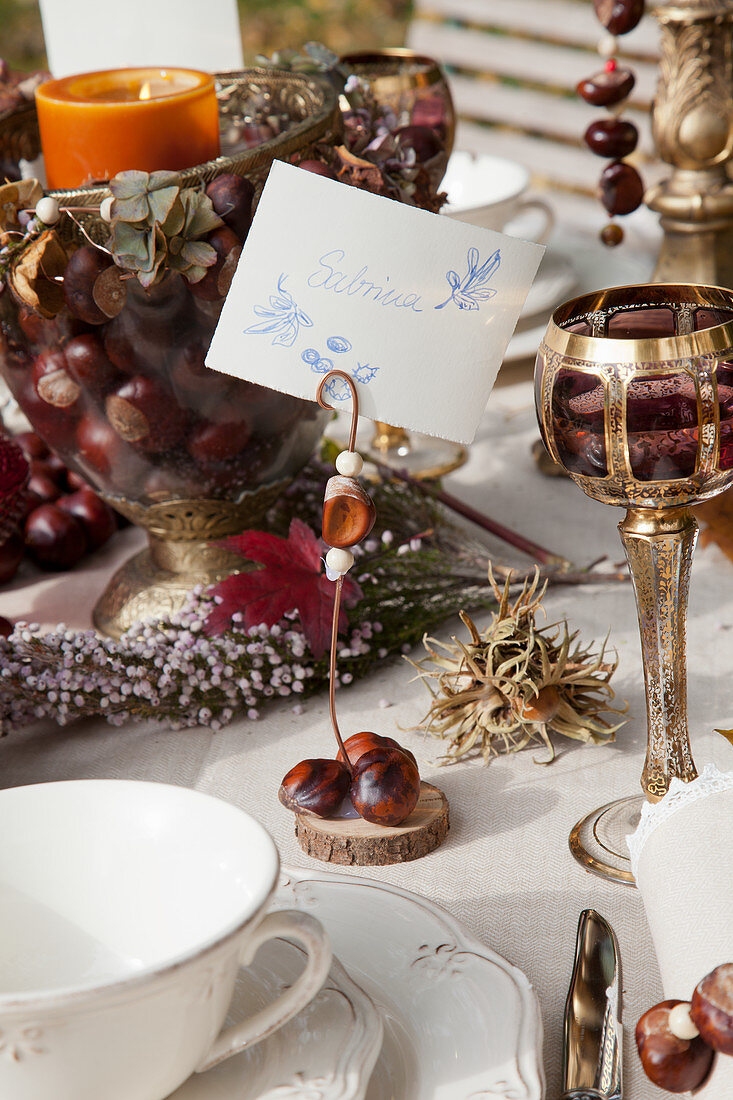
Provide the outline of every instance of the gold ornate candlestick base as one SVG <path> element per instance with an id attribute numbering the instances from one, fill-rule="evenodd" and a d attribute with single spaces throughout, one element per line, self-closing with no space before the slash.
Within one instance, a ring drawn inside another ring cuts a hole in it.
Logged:
<path id="1" fill-rule="evenodd" d="M 654 137 L 661 158 L 673 168 L 671 177 L 647 192 L 646 204 L 660 215 L 665 235 L 654 277 L 659 282 L 683 281 L 733 287 L 733 187 L 726 170 L 733 146 L 733 0 L 664 0 L 653 8 L 661 28 L 660 77 L 652 115 Z"/>

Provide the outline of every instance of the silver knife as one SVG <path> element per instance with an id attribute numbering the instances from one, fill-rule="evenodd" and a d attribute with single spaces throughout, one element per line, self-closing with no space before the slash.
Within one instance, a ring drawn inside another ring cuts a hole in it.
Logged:
<path id="1" fill-rule="evenodd" d="M 595 910 L 587 909 L 581 913 L 578 926 L 574 967 L 565 1006 L 563 1052 L 563 1089 L 561 1100 L 622 1100 L 621 962 L 618 942 L 612 928 Z"/>

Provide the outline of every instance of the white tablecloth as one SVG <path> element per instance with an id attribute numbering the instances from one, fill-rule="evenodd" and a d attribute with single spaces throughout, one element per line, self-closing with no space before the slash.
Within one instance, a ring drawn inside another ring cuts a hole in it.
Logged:
<path id="1" fill-rule="evenodd" d="M 406 664 L 395 660 L 339 694 L 340 722 L 346 733 L 368 728 L 401 738 L 417 753 L 424 778 L 439 783 L 450 799 L 452 827 L 443 847 L 416 863 L 354 872 L 417 891 L 444 905 L 489 945 L 525 971 L 538 993 L 544 1019 L 547 1096 L 552 1100 L 559 1091 L 562 1017 L 579 910 L 592 905 L 611 921 L 619 936 L 624 971 L 626 1100 L 651 1100 L 660 1095 L 643 1076 L 632 1044 L 637 1016 L 662 996 L 659 977 L 640 898 L 633 889 L 608 884 L 588 874 L 571 858 L 566 840 L 573 822 L 600 803 L 637 791 L 645 741 L 644 696 L 636 615 L 630 585 L 586 588 L 552 588 L 546 600 L 548 622 L 564 616 L 588 638 L 602 639 L 608 629 L 621 657 L 615 683 L 619 696 L 630 701 L 631 718 L 610 748 L 562 744 L 560 757 L 549 769 L 534 763 L 532 750 L 495 760 L 488 769 L 472 761 L 441 769 L 434 765 L 441 743 L 399 731 L 416 723 L 426 710 L 427 694 Z M 285 863 L 308 864 L 294 839 L 292 817 L 276 800 L 279 779 L 299 759 L 333 752 L 325 696 L 306 701 L 304 714 L 296 716 L 286 700 L 266 708 L 260 721 L 239 720 L 217 734 L 201 728 L 179 732 L 144 724 L 115 729 L 95 720 L 61 730 L 48 723 L 13 733 L 0 744 L 0 785 L 87 777 L 123 777 L 172 782 L 197 788 L 235 802 L 260 819 L 273 834 Z M 623 513 L 590 501 L 568 481 L 542 479 L 529 454 L 537 434 L 529 382 L 495 389 L 468 464 L 448 479 L 452 491 L 533 540 L 582 563 L 606 553 L 617 562 L 623 555 L 615 527 Z M 731 726 L 731 677 L 733 673 L 733 564 L 714 547 L 698 550 L 693 572 L 688 632 L 690 725 L 697 767 L 710 760 L 726 771 L 733 765 L 733 749 L 711 729 Z M 0 595 L 0 615 L 88 627 L 90 609 L 112 567 L 142 541 L 139 531 L 127 530 L 83 569 L 62 576 L 27 572 Z M 507 561 L 507 547 L 490 541 L 492 554 Z"/>

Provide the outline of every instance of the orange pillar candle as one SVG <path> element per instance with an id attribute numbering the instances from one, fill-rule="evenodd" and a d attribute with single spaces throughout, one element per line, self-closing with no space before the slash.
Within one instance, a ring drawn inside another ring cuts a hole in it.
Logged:
<path id="1" fill-rule="evenodd" d="M 35 93 L 48 188 L 70 190 L 90 181 L 108 179 L 123 170 L 178 170 L 211 160 L 219 155 L 219 122 L 214 80 L 210 74 L 188 69 L 139 68 L 79 74 L 43 83 Z"/>

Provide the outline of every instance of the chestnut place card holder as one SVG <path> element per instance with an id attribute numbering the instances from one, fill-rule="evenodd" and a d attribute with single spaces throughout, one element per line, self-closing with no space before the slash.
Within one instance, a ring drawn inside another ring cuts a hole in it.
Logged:
<path id="1" fill-rule="evenodd" d="M 312 401 L 321 378 L 335 369 L 348 373 L 357 385 L 362 415 L 462 443 L 471 442 L 544 251 L 541 246 L 414 208 L 326 178 L 280 161 L 273 164 L 205 362 L 210 368 Z M 329 381 L 326 397 L 334 407 L 350 408 L 350 388 L 336 377 Z"/>

